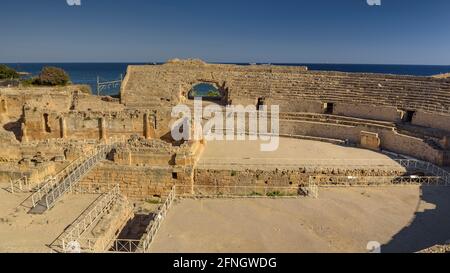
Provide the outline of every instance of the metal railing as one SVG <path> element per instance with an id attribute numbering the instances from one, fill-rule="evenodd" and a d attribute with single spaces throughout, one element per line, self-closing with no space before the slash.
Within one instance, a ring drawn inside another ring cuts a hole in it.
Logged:
<path id="1" fill-rule="evenodd" d="M 439 167 L 432 163 L 415 159 L 396 159 L 395 161 L 402 166 L 409 170 L 420 170 L 426 173 L 431 174 L 435 176 L 441 177 L 441 178 L 445 183 L 446 185 L 450 185 L 450 173 L 444 169 Z"/>
<path id="2" fill-rule="evenodd" d="M 308 196 L 309 196 L 316 199 L 319 197 L 319 188 L 317 183 L 310 177 L 308 182 L 308 186 L 307 188 L 308 192 Z"/>
<path id="3" fill-rule="evenodd" d="M 242 166 L 271 166 L 300 167 L 329 168 L 335 168 L 339 167 L 346 168 L 375 168 L 392 170 L 395 167 L 400 167 L 409 170 L 419 170 L 440 177 L 449 184 L 450 182 L 450 176 L 449 172 L 429 162 L 416 159 L 353 159 L 331 160 L 301 160 L 289 158 L 205 158 L 197 164 L 198 168 L 202 166 L 206 167 L 217 166 L 223 167 Z M 281 163 L 272 163 L 277 162 L 284 161 Z"/>
<path id="4" fill-rule="evenodd" d="M 319 187 L 353 187 L 365 186 L 363 187 L 372 186 L 403 186 L 407 185 L 430 186 L 444 186 L 447 184 L 442 179 L 442 177 L 438 177 L 402 176 L 311 176 L 308 181 L 315 184 Z"/>
<path id="5" fill-rule="evenodd" d="M 176 195 L 176 187 L 174 186 L 171 190 L 166 200 L 157 213 L 154 219 L 149 225 L 141 240 L 137 249 L 137 252 L 143 252 L 143 253 L 147 252 L 153 240 L 166 216 L 168 211 L 171 207 L 175 199 Z"/>
<path id="6" fill-rule="evenodd" d="M 103 238 L 99 239 L 87 238 L 81 238 L 79 242 L 81 246 L 81 252 L 86 253 L 93 253 L 97 252 L 108 253 L 136 253 L 143 252 L 139 250 L 141 240 L 116 239 L 107 239 Z"/>
<path id="7" fill-rule="evenodd" d="M 36 213 L 42 213 L 49 209 L 67 192 L 88 172 L 101 160 L 105 157 L 108 152 L 115 147 L 115 144 L 110 144 L 108 145 L 102 145 L 98 147 L 92 152 L 88 156 L 80 158 L 71 164 L 62 172 L 53 178 L 35 193 L 32 197 L 32 210 L 29 212 Z"/>
<path id="8" fill-rule="evenodd" d="M 24 175 L 20 178 L 15 180 L 11 179 L 10 180 L 10 191 L 11 193 L 31 191 L 31 184 L 30 184 L 27 176 Z"/>
<path id="9" fill-rule="evenodd" d="M 98 220 L 119 200 L 121 200 L 120 188 L 117 184 L 112 190 L 102 196 L 89 208 L 85 212 L 66 230 L 61 238 L 61 245 L 64 253 L 67 249 L 67 244 L 75 241 L 81 243 L 80 240 L 81 236 Z M 83 243 L 84 248 L 90 249 L 89 246 L 85 246 Z"/>
<path id="10" fill-rule="evenodd" d="M 51 190 L 52 189 L 56 186 L 58 182 L 54 177 L 49 177 L 51 178 L 46 179 L 42 185 L 37 188 L 35 192 L 31 195 L 30 199 L 32 203 L 31 208 L 33 208 L 37 206 L 39 201 L 43 199 Z"/>

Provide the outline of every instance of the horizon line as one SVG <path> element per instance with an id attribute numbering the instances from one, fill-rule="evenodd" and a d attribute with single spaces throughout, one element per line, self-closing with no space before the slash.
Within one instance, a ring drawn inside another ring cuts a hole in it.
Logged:
<path id="1" fill-rule="evenodd" d="M 377 65 L 381 66 L 385 65 L 394 66 L 441 66 L 445 67 L 450 66 L 450 64 L 411 64 L 389 63 L 348 63 L 344 62 L 340 63 L 314 62 L 241 62 L 210 62 L 204 61 L 208 64 L 227 64 L 248 65 L 252 64 L 263 65 Z M 0 62 L 0 64 L 145 64 L 166 64 L 169 60 L 163 62 L 161 61 L 154 62 L 150 61 L 146 62 L 138 61 L 94 61 L 96 62 L 88 61 L 61 61 L 55 62 L 51 61 L 43 62 Z M 184 58 L 179 60 L 185 60 Z"/>

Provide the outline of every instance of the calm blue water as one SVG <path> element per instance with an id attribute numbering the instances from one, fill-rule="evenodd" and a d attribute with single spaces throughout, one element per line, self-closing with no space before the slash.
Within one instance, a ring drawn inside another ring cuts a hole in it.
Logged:
<path id="1" fill-rule="evenodd" d="M 55 66 L 63 68 L 70 76 L 73 83 L 82 84 L 89 84 L 95 94 L 96 86 L 97 76 L 99 76 L 101 81 L 107 81 L 119 79 L 121 74 L 125 75 L 127 66 L 131 64 L 140 64 L 138 63 L 44 63 L 17 63 L 8 65 L 22 72 L 28 72 L 33 75 L 37 75 L 43 66 Z M 427 76 L 450 72 L 450 66 L 401 65 L 376 65 L 354 64 L 277 64 L 281 65 L 298 66 L 303 65 L 308 66 L 310 70 L 329 71 L 352 72 L 379 73 L 406 75 Z M 111 88 L 108 90 L 104 90 L 103 95 L 109 95 L 118 94 L 119 88 Z"/>

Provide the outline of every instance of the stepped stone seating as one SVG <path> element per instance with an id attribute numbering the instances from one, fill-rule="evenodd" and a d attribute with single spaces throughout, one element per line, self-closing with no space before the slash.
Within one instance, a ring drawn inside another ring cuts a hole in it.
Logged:
<path id="1" fill-rule="evenodd" d="M 396 149 L 400 152 L 411 151 L 410 155 L 432 160 L 436 163 L 446 165 L 448 147 L 447 140 L 450 135 L 450 79 L 427 77 L 390 75 L 382 74 L 311 71 L 304 67 L 257 65 L 244 66 L 232 65 L 208 64 L 198 60 L 175 60 L 163 65 L 141 66 L 130 66 L 121 91 L 121 102 L 127 107 L 169 109 L 178 104 L 189 102 L 187 94 L 193 85 L 200 83 L 211 83 L 224 90 L 224 103 L 232 105 L 256 105 L 263 101 L 267 106 L 280 105 L 281 134 L 349 141 L 359 143 L 362 131 L 379 135 L 382 148 Z"/>
<path id="2" fill-rule="evenodd" d="M 450 80 L 425 77 L 356 73 L 328 72 L 308 71 L 302 68 L 294 69 L 290 67 L 260 66 L 213 65 L 197 62 L 177 62 L 156 66 L 129 66 L 126 82 L 122 89 L 122 101 L 127 105 L 141 106 L 159 104 L 175 104 L 179 101 L 178 96 L 191 86 L 197 82 L 203 81 L 221 84 L 225 83 L 231 101 L 242 101 L 247 100 L 256 101 L 258 97 L 264 97 L 273 104 L 284 101 L 301 100 L 305 99 L 324 102 L 337 102 L 412 108 L 419 110 L 450 114 Z M 141 98 L 154 98 L 145 101 Z"/>

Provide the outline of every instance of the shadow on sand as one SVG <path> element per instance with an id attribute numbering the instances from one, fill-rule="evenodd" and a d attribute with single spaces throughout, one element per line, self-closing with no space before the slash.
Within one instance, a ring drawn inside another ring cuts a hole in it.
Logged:
<path id="1" fill-rule="evenodd" d="M 382 246 L 382 253 L 411 253 L 420 251 L 438 244 L 443 244 L 450 240 L 450 187 L 430 186 L 423 186 L 421 189 L 421 202 L 418 204 L 416 212 L 411 222 L 392 238 L 390 242 Z"/>

